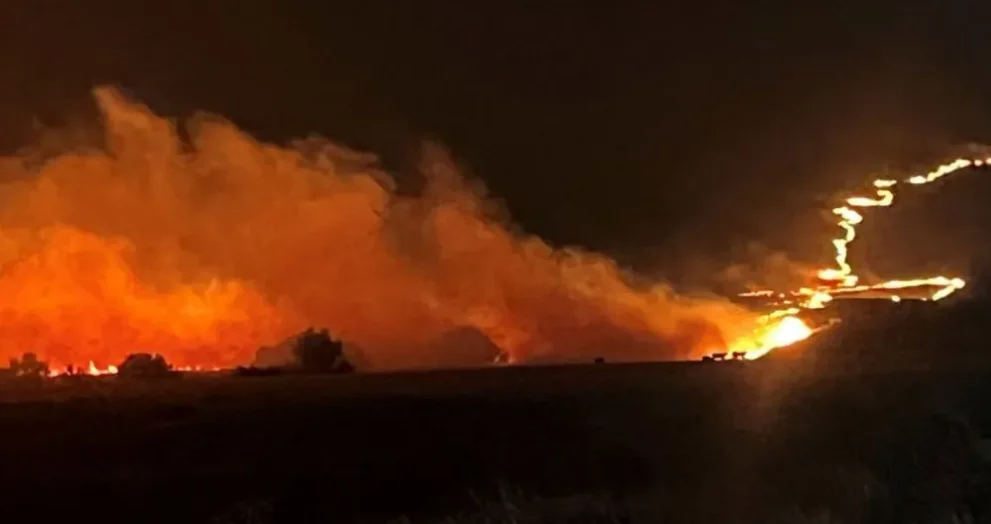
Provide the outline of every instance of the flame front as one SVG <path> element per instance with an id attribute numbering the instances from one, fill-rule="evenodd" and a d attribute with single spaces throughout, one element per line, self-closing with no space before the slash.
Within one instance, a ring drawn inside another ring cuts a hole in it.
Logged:
<path id="1" fill-rule="evenodd" d="M 105 367 L 98 367 L 93 361 L 89 361 L 86 367 L 80 368 L 71 367 L 67 366 L 49 370 L 48 377 L 73 376 L 96 376 L 117 375 L 119 370 L 117 366 L 113 365 L 109 365 Z M 195 372 L 199 373 L 220 371 L 221 368 L 214 366 L 179 366 L 172 369 L 181 372 Z"/>
<path id="2" fill-rule="evenodd" d="M 251 360 L 258 340 L 278 336 L 282 314 L 243 282 L 215 280 L 163 290 L 142 282 L 125 262 L 126 246 L 73 228 L 58 226 L 41 231 L 30 243 L 20 242 L 19 258 L 5 265 L 0 284 L 0 295 L 5 298 L 0 325 L 0 354 L 15 355 L 27 348 L 45 356 L 55 366 L 79 365 L 71 359 L 73 354 L 96 355 L 104 360 L 95 365 L 93 361 L 78 372 L 94 375 L 115 373 L 111 362 L 120 362 L 117 352 L 105 353 L 107 349 L 118 348 L 168 354 L 173 361 L 182 366 L 227 365 Z M 30 252 L 24 247 L 31 243 L 37 245 Z"/>
<path id="3" fill-rule="evenodd" d="M 768 324 L 758 335 L 757 349 L 746 351 L 745 358 L 749 360 L 754 360 L 762 357 L 774 349 L 790 345 L 810 337 L 814 331 L 802 320 L 795 316 L 785 316 Z"/>
<path id="4" fill-rule="evenodd" d="M 87 366 L 84 368 L 74 368 L 66 367 L 49 370 L 49 377 L 55 377 L 73 375 L 100 376 L 107 375 L 115 375 L 118 373 L 118 369 L 115 365 L 110 365 L 104 368 L 98 367 L 93 361 L 89 361 Z"/>
<path id="5" fill-rule="evenodd" d="M 663 360 L 693 358 L 708 347 L 724 346 L 753 360 L 814 333 L 800 317 L 802 310 L 821 308 L 839 294 L 868 290 L 896 291 L 922 285 L 939 286 L 931 298 L 938 301 L 964 286 L 963 280 L 946 276 L 862 285 L 846 258 L 866 208 L 891 206 L 899 181 L 877 180 L 872 195 L 852 197 L 834 211 L 843 235 L 833 241 L 837 265 L 819 272 L 823 285 L 782 293 L 761 291 L 782 301 L 782 309 L 757 319 L 757 329 L 751 332 L 756 313 L 724 299 L 680 296 L 664 284 L 634 285 L 613 259 L 583 251 L 553 248 L 537 237 L 522 235 L 493 218 L 484 194 L 461 177 L 443 150 L 427 147 L 423 154 L 424 191 L 416 196 L 400 192 L 375 159 L 316 138 L 283 148 L 257 141 L 217 117 L 198 117 L 180 134 L 175 124 L 105 88 L 95 92 L 106 125 L 105 148 L 67 151 L 49 158 L 0 158 L 0 360 L 34 351 L 60 374 L 86 362 L 75 374 L 111 374 L 129 352 L 160 353 L 181 369 L 209 369 L 249 363 L 259 346 L 274 344 L 310 325 L 326 327 L 378 369 L 462 365 L 465 340 L 448 337 L 468 328 L 499 354 L 473 358 L 472 362 L 591 359 L 607 348 L 615 360 Z M 990 160 L 958 160 L 906 181 L 914 186 Z"/>
<path id="6" fill-rule="evenodd" d="M 731 347 L 757 346 L 746 351 L 746 359 L 760 358 L 774 349 L 792 344 L 811 336 L 815 331 L 796 316 L 804 309 L 820 309 L 839 295 L 874 291 L 887 292 L 892 301 L 901 301 L 901 296 L 895 291 L 923 287 L 936 288 L 927 299 L 934 301 L 944 299 L 965 286 L 964 279 L 942 275 L 903 280 L 891 280 L 873 284 L 861 284 L 848 259 L 848 247 L 857 237 L 857 228 L 864 220 L 863 209 L 892 206 L 895 200 L 895 188 L 900 182 L 892 179 L 875 179 L 872 184 L 875 189 L 874 196 L 853 196 L 845 199 L 845 205 L 834 208 L 831 213 L 838 218 L 837 224 L 844 234 L 832 240 L 835 266 L 818 270 L 817 276 L 825 284 L 812 288 L 805 288 L 784 292 L 760 290 L 745 293 L 740 296 L 776 298 L 788 306 L 758 319 L 758 328 L 753 335 L 734 342 Z M 939 166 L 926 174 L 909 176 L 904 182 L 911 185 L 921 185 L 933 182 L 945 176 L 973 166 L 991 165 L 991 157 L 979 159 L 959 158 Z"/>

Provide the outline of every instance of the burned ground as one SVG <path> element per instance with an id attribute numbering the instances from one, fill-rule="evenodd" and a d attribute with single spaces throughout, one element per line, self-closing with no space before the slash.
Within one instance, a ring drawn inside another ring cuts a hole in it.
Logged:
<path id="1" fill-rule="evenodd" d="M 277 522 L 338 522 L 361 516 L 374 522 L 401 514 L 443 514 L 470 503 L 468 491 L 493 489 L 498 482 L 547 497 L 581 494 L 647 495 L 650 506 L 678 522 L 764 522 L 783 511 L 826 509 L 853 522 L 884 521 L 921 504 L 964 505 L 970 492 L 956 485 L 976 473 L 955 474 L 902 471 L 918 454 L 915 444 L 937 414 L 969 422 L 977 433 L 991 433 L 991 420 L 980 419 L 991 396 L 991 371 L 846 374 L 828 370 L 797 374 L 781 363 L 683 364 L 543 367 L 404 374 L 309 377 L 289 376 L 238 378 L 205 375 L 149 382 L 94 378 L 4 387 L 0 408 L 2 477 L 8 514 L 99 514 L 102 522 L 204 522 L 238 501 L 261 500 L 273 506 Z M 920 488 L 935 474 L 943 487 L 938 497 Z"/>

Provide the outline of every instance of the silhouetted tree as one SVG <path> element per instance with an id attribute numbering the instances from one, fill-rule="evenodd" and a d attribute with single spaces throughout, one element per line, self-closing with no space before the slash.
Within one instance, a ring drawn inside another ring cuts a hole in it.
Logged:
<path id="1" fill-rule="evenodd" d="M 137 353 L 130 354 L 118 368 L 118 375 L 122 377 L 139 378 L 157 378 L 169 376 L 173 374 L 172 369 L 163 356 L 157 354 L 153 355 L 148 353 Z"/>
<path id="2" fill-rule="evenodd" d="M 309 328 L 299 336 L 293 349 L 296 364 L 301 370 L 310 372 L 339 373 L 347 373 L 355 371 L 353 364 L 346 359 L 343 350 L 343 344 L 339 341 L 332 338 L 326 329 L 318 331 Z"/>
<path id="3" fill-rule="evenodd" d="M 48 363 L 39 360 L 36 354 L 31 352 L 26 352 L 20 359 L 14 358 L 10 359 L 10 368 L 14 375 L 21 377 L 46 377 L 49 372 L 49 367 Z"/>

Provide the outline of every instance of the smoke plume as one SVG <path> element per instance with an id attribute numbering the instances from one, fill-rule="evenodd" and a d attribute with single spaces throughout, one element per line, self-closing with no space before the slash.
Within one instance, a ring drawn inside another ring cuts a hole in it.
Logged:
<path id="1" fill-rule="evenodd" d="M 259 346 L 273 344 L 308 326 L 325 327 L 351 347 L 360 348 L 369 365 L 377 369 L 454 365 L 466 361 L 461 337 L 450 334 L 479 331 L 511 361 L 591 359 L 671 359 L 696 356 L 750 329 L 754 315 L 723 300 L 677 296 L 664 284 L 634 284 L 613 261 L 601 255 L 551 247 L 536 237 L 515 234 L 496 219 L 481 187 L 462 178 L 442 149 L 426 146 L 421 160 L 426 185 L 416 197 L 394 192 L 392 179 L 371 156 L 351 151 L 322 139 L 308 139 L 283 148 L 257 141 L 219 117 L 200 114 L 181 125 L 159 117 L 109 87 L 93 91 L 103 116 L 105 135 L 102 146 L 1 160 L 0 173 L 0 358 L 32 350 L 56 363 L 115 363 L 133 351 L 161 352 L 175 364 L 224 366 L 250 362 Z"/>

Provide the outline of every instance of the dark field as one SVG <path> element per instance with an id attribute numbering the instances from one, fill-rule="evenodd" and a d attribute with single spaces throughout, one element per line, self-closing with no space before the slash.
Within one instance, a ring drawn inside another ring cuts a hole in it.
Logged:
<path id="1" fill-rule="evenodd" d="M 907 516 L 950 511 L 974 500 L 984 475 L 980 461 L 969 456 L 976 446 L 932 416 L 943 415 L 969 423 L 976 433 L 991 433 L 991 370 L 840 373 L 784 362 L 741 364 L 598 365 L 382 375 L 235 378 L 209 375 L 147 381 L 100 378 L 2 386 L 0 472 L 8 521 L 53 521 L 88 516 L 107 522 L 207 522 L 239 501 L 263 500 L 274 508 L 274 522 L 380 522 L 399 515 L 444 515 L 471 504 L 468 492 L 491 493 L 500 483 L 543 497 L 608 495 L 633 511 L 651 514 L 644 522 L 810 522 L 819 511 L 833 515 L 837 522 L 909 522 Z M 972 504 L 965 510 L 977 515 L 984 510 Z"/>

